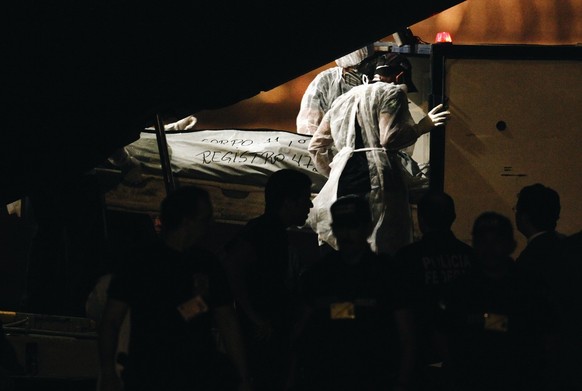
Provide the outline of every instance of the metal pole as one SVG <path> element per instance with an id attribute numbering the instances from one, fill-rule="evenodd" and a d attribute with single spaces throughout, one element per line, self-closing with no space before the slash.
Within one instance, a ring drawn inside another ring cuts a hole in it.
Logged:
<path id="1" fill-rule="evenodd" d="M 176 188 L 171 166 L 169 155 L 167 142 L 164 127 L 159 114 L 156 114 L 155 128 L 158 147 L 160 158 L 161 165 L 164 181 L 166 192 L 167 195 Z"/>

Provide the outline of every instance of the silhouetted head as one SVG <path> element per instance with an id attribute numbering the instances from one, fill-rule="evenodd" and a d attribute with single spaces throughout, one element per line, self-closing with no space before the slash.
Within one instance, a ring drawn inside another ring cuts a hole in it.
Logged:
<path id="1" fill-rule="evenodd" d="M 409 60 L 403 55 L 399 53 L 391 52 L 377 58 L 375 73 L 373 81 L 393 82 L 399 84 L 405 84 L 409 93 L 418 91 L 412 80 L 412 66 Z"/>
<path id="2" fill-rule="evenodd" d="M 561 207 L 559 194 L 554 190 L 539 183 L 522 187 L 518 195 L 515 209 L 517 229 L 524 234 L 525 225 L 529 224 L 538 231 L 551 231 L 555 230 L 560 216 Z"/>
<path id="3" fill-rule="evenodd" d="M 450 230 L 452 225 L 456 218 L 455 206 L 453 198 L 448 194 L 444 192 L 435 190 L 430 190 L 422 196 L 417 205 L 417 210 L 420 229 L 423 233 L 431 231 L 441 231 Z"/>
<path id="4" fill-rule="evenodd" d="M 300 171 L 291 169 L 281 169 L 270 175 L 265 187 L 265 212 L 278 215 L 287 226 L 300 226 L 304 225 L 310 210 L 313 205 L 311 201 L 311 190 L 312 182 L 310 177 L 306 174 Z"/>
<path id="5" fill-rule="evenodd" d="M 502 260 L 510 256 L 516 248 L 516 242 L 514 236 L 513 226 L 509 218 L 496 212 L 485 212 L 478 216 L 474 222 L 472 230 L 472 235 L 473 247 L 476 253 L 481 259 Z"/>

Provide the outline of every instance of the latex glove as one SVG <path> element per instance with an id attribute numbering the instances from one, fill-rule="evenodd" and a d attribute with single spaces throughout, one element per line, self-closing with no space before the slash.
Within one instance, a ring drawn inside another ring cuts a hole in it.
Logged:
<path id="1" fill-rule="evenodd" d="M 450 111 L 442 109 L 444 108 L 443 104 L 439 104 L 432 109 L 417 125 L 418 129 L 420 135 L 430 132 L 434 127 L 444 125 L 450 117 Z"/>
<path id="2" fill-rule="evenodd" d="M 190 115 L 190 116 L 184 118 L 176 122 L 165 125 L 164 128 L 166 131 L 171 130 L 175 130 L 179 131 L 188 130 L 192 129 L 196 124 L 198 119 L 194 116 Z"/>
<path id="3" fill-rule="evenodd" d="M 443 104 L 440 104 L 436 106 L 428 113 L 428 116 L 431 120 L 433 122 L 433 126 L 440 126 L 445 124 L 450 117 L 451 112 L 447 110 L 443 110 L 444 108 Z"/>

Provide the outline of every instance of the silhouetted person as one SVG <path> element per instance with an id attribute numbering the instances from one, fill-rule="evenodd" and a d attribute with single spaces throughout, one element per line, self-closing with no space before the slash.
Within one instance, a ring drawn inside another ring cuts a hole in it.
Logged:
<path id="1" fill-rule="evenodd" d="M 365 198 L 355 195 L 348 195 L 337 199 L 331 206 L 332 228 L 337 239 L 338 249 L 327 253 L 301 276 L 302 309 L 294 341 L 296 360 L 293 379 L 297 390 L 339 391 L 344 390 L 388 390 L 395 385 L 410 386 L 414 359 L 414 337 L 411 311 L 401 307 L 394 300 L 391 268 L 393 259 L 387 254 L 378 254 L 372 251 L 368 239 L 372 232 L 373 226 L 369 204 Z"/>
<path id="2" fill-rule="evenodd" d="M 532 390 L 545 390 L 547 386 L 545 382 L 548 355 L 546 344 L 555 331 L 554 313 L 547 299 L 538 288 L 537 281 L 533 276 L 518 271 L 511 255 L 516 245 L 511 221 L 506 217 L 495 212 L 485 212 L 478 216 L 474 223 L 472 232 L 476 261 L 471 271 L 452 282 L 441 299 L 442 318 L 441 329 L 448 339 L 448 357 L 445 361 L 445 365 L 452 375 L 453 384 L 449 389 L 466 391 L 495 390 L 511 391 Z"/>
<path id="3" fill-rule="evenodd" d="M 519 231 L 527 240 L 527 244 L 516 259 L 519 270 L 535 275 L 539 281 L 538 285 L 543 294 L 547 296 L 556 309 L 558 318 L 561 322 L 565 299 L 569 301 L 568 294 L 564 292 L 569 276 L 568 266 L 560 253 L 561 242 L 566 236 L 556 231 L 561 209 L 560 198 L 557 191 L 540 183 L 536 183 L 522 188 L 518 194 L 516 204 L 514 209 L 516 226 Z M 557 350 L 552 360 L 552 370 L 548 376 L 557 380 L 558 374 L 561 370 L 559 362 L 559 354 Z M 562 344 L 569 342 L 556 340 L 551 345 L 557 347 Z"/>
<path id="4" fill-rule="evenodd" d="M 94 321 L 98 330 L 101 326 L 101 320 L 108 297 L 107 293 L 113 274 L 114 273 L 107 273 L 99 278 L 93 289 L 88 296 L 85 307 L 86 309 L 86 317 Z M 118 341 L 117 346 L 116 361 L 117 373 L 121 376 L 124 368 L 127 363 L 127 354 L 129 345 L 130 325 L 130 312 L 129 309 L 120 327 L 117 339 Z"/>
<path id="5" fill-rule="evenodd" d="M 290 169 L 282 169 L 271 174 L 265 186 L 265 209 L 263 214 L 249 221 L 237 236 L 226 245 L 224 262 L 229 274 L 247 346 L 255 389 L 259 391 L 276 391 L 282 388 L 286 372 L 290 330 L 293 320 L 294 275 L 290 272 L 288 227 L 303 226 L 312 205 L 311 200 L 311 179 L 304 173 Z"/>
<path id="6" fill-rule="evenodd" d="M 537 183 L 520 189 L 515 207 L 515 218 L 516 228 L 527 240 L 527 244 L 516 260 L 520 268 L 531 271 L 546 279 L 549 284 L 554 285 L 558 282 L 553 280 L 560 277 L 553 274 L 553 270 L 561 272 L 554 267 L 553 261 L 556 256 L 559 245 L 564 236 L 555 230 L 559 219 L 561 208 L 559 195 L 555 190 L 541 184 Z"/>
<path id="7" fill-rule="evenodd" d="M 145 214 L 117 211 L 108 211 L 107 216 L 107 254 L 97 278 L 93 284 L 93 288 L 89 293 L 85 302 L 85 316 L 95 322 L 98 328 L 99 327 L 108 296 L 108 289 L 114 271 L 124 264 L 125 260 L 133 258 L 135 252 L 140 253 L 142 248 L 159 239 L 152 216 Z M 121 372 L 127 360 L 130 326 L 130 316 L 129 311 L 122 325 L 118 340 L 118 371 Z"/>
<path id="8" fill-rule="evenodd" d="M 578 390 L 582 389 L 582 342 L 582 292 L 582 230 L 562 240 L 559 260 L 563 275 L 557 290 L 558 306 L 560 323 L 559 332 L 559 348 L 557 353 L 556 370 L 553 374 L 557 384 L 556 390 Z"/>
<path id="9" fill-rule="evenodd" d="M 171 193 L 162 201 L 160 214 L 161 226 L 160 239 L 138 250 L 121 270 L 114 272 L 108 291 L 108 298 L 99 328 L 100 374 L 100 390 L 120 390 L 121 380 L 116 371 L 115 359 L 121 325 L 128 311 L 131 310 L 130 335 L 128 358 L 123 374 L 124 390 L 235 390 L 249 378 L 245 364 L 244 351 L 228 282 L 217 258 L 200 247 L 212 218 L 212 205 L 207 191 L 194 187 L 181 187 Z M 228 355 L 222 354 L 214 334 L 215 326 Z"/>
<path id="10" fill-rule="evenodd" d="M 437 365 L 443 361 L 442 342 L 435 333 L 435 316 L 439 305 L 438 300 L 444 288 L 452 281 L 470 270 L 473 262 L 473 250 L 471 246 L 456 238 L 451 228 L 456 216 L 454 201 L 450 195 L 440 191 L 430 190 L 422 196 L 418 203 L 417 212 L 419 227 L 423 237 L 416 242 L 402 248 L 395 254 L 397 294 L 401 301 L 408 303 L 418 311 L 419 333 L 419 338 L 421 357 L 419 362 L 421 366 L 420 371 L 425 377 L 424 382 L 435 384 L 438 379 L 434 377 L 442 374 Z"/>

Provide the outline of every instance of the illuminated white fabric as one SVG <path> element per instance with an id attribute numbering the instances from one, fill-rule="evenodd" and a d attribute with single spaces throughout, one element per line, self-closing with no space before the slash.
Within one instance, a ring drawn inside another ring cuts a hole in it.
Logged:
<path id="1" fill-rule="evenodd" d="M 189 178 L 259 186 L 264 186 L 270 174 L 280 169 L 287 168 L 296 169 L 305 173 L 312 179 L 314 192 L 318 192 L 325 182 L 327 177 L 318 173 L 307 150 L 311 137 L 307 135 L 299 135 L 293 132 L 273 130 L 253 130 L 226 129 L 222 130 L 205 130 L 176 133 L 166 133 L 166 137 L 172 170 L 177 176 Z M 155 133 L 142 132 L 139 139 L 126 147 L 130 155 L 142 163 L 144 172 L 159 174 L 161 170 L 158 147 Z"/>
<path id="2" fill-rule="evenodd" d="M 373 45 L 368 47 L 364 47 L 356 50 L 350 53 L 335 60 L 336 64 L 340 67 L 345 68 L 357 65 L 365 59 L 373 54 Z"/>
<path id="3" fill-rule="evenodd" d="M 300 109 L 296 118 L 297 133 L 302 134 L 314 134 L 321 121 L 335 99 L 346 92 L 353 88 L 356 84 L 349 84 L 342 76 L 342 67 L 333 67 L 323 71 L 316 76 L 308 86 L 302 98 L 300 105 Z"/>
<path id="4" fill-rule="evenodd" d="M 355 150 L 356 118 L 361 128 L 364 147 L 369 148 L 366 152 L 369 165 L 371 188 L 369 199 L 375 229 L 369 240 L 374 251 L 393 253 L 396 249 L 412 240 L 412 227 L 407 186 L 384 184 L 385 170 L 398 170 L 401 176 L 404 169 L 400 164 L 400 158 L 389 159 L 389 153 L 395 157 L 398 150 L 413 144 L 420 134 L 409 110 L 406 92 L 401 86 L 390 83 L 379 82 L 355 87 L 345 94 L 337 98 L 330 109 L 325 115 L 310 143 L 308 149 L 319 172 L 330 177 L 314 200 L 316 207 L 312 208 L 308 221 L 310 225 L 318 234 L 320 242 L 326 242 L 335 248 L 335 240 L 331 239 L 329 206 L 336 200 L 338 181 L 347 160 Z"/>

